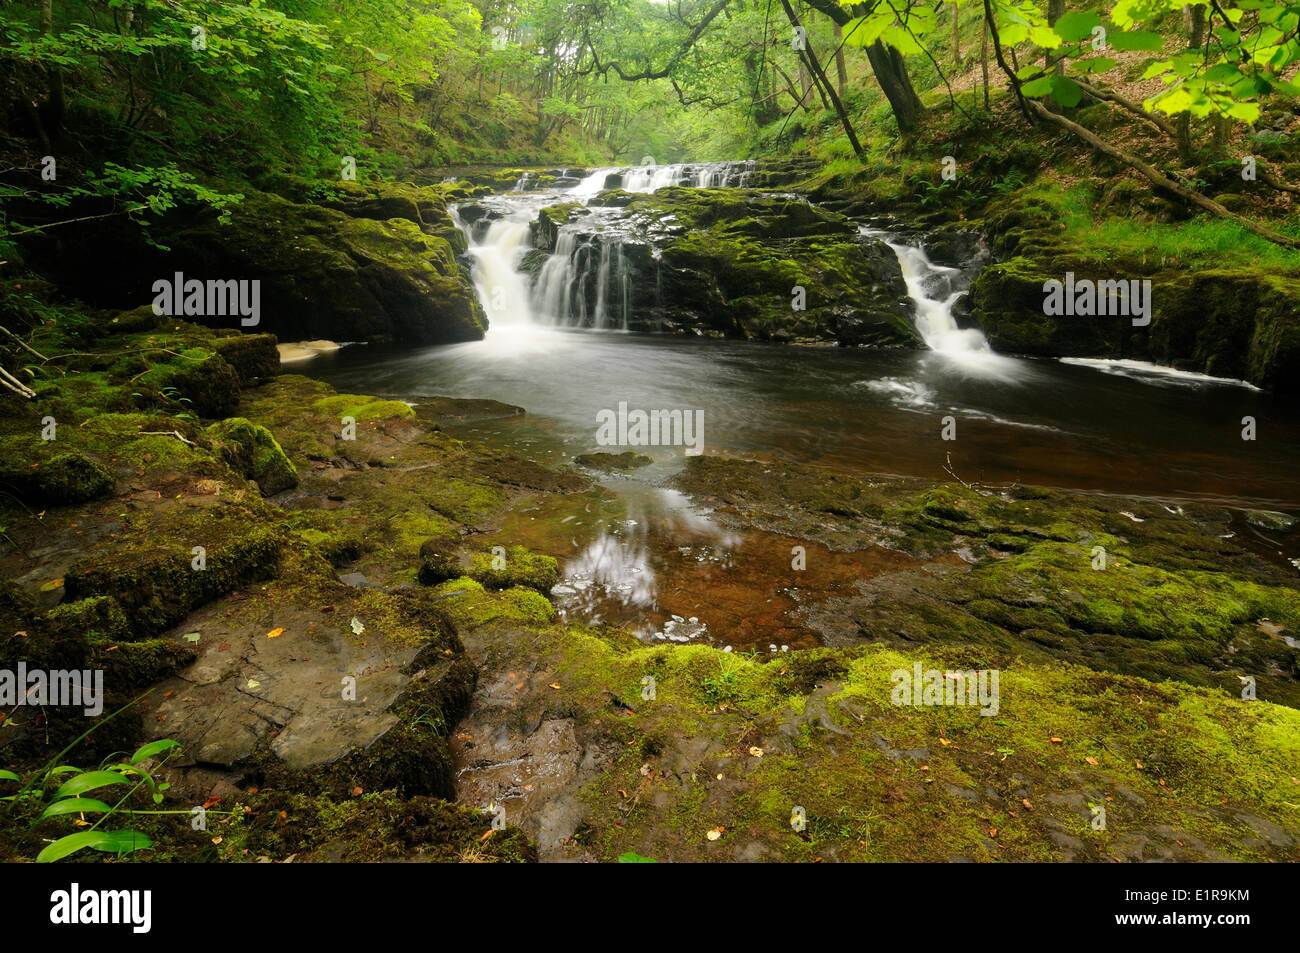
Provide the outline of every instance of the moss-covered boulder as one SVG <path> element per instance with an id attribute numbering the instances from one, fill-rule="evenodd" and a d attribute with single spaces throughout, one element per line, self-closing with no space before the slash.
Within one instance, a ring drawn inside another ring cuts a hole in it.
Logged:
<path id="1" fill-rule="evenodd" d="M 239 402 L 240 380 L 233 367 L 214 351 L 204 347 L 193 347 L 178 353 L 136 378 L 139 383 L 154 387 L 164 395 L 187 405 L 199 416 L 210 418 L 223 418 L 235 412 Z"/>
<path id="2" fill-rule="evenodd" d="M 155 238 L 170 248 L 166 253 L 144 243 L 131 231 L 66 236 L 64 252 L 49 264 L 67 290 L 99 305 L 148 301 L 154 281 L 181 272 L 188 278 L 260 281 L 260 314 L 256 330 L 272 333 L 284 341 L 315 339 L 386 341 L 428 344 L 474 340 L 482 338 L 485 320 L 466 272 L 458 262 L 447 231 L 432 235 L 410 218 L 377 219 L 353 216 L 335 209 L 294 202 L 273 194 L 249 191 L 223 224 L 211 213 L 176 213 L 154 230 Z M 191 317 L 214 327 L 239 329 L 240 316 Z M 424 194 L 412 217 L 436 206 L 438 198 Z"/>
<path id="3" fill-rule="evenodd" d="M 68 600 L 111 595 L 122 608 L 134 637 L 142 640 L 183 619 L 193 609 L 254 580 L 274 576 L 283 539 L 277 528 L 242 504 L 193 506 L 186 506 L 145 513 L 127 522 L 119 536 L 107 545 L 95 549 L 70 567 L 64 581 Z"/>
<path id="4" fill-rule="evenodd" d="M 470 560 L 469 577 L 492 589 L 505 589 L 522 586 L 536 590 L 544 594 L 549 593 L 560 577 L 558 562 L 554 557 L 533 553 L 523 546 L 497 547 L 490 550 L 472 553 Z"/>
<path id="5" fill-rule="evenodd" d="M 0 483 L 29 503 L 63 505 L 88 502 L 109 495 L 115 486 L 113 476 L 104 466 L 77 450 L 65 450 L 40 442 L 34 435 L 30 440 L 10 436 L 0 443 L 6 451 L 0 461 Z"/>
<path id="6" fill-rule="evenodd" d="M 242 386 L 246 387 L 280 373 L 281 366 L 276 337 L 270 334 L 236 334 L 214 339 L 212 346 L 214 351 L 233 367 Z"/>
<path id="7" fill-rule="evenodd" d="M 297 471 L 269 430 L 244 418 L 228 418 L 210 426 L 207 431 L 220 441 L 228 462 L 241 474 L 256 481 L 263 494 L 268 496 L 296 486 L 298 482 Z"/>

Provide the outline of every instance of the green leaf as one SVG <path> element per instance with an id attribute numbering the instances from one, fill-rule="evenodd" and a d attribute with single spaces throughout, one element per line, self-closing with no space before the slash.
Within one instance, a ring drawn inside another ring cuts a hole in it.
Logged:
<path id="1" fill-rule="evenodd" d="M 103 801 L 87 798 L 69 798 L 50 804 L 37 820 L 43 820 L 50 817 L 82 812 L 101 813 L 108 813 L 112 811 L 112 807 Z"/>
<path id="2" fill-rule="evenodd" d="M 617 858 L 617 862 L 622 863 L 657 863 L 657 860 L 634 853 L 630 851 L 621 855 Z"/>
<path id="3" fill-rule="evenodd" d="M 22 781 L 18 775 L 11 771 L 5 770 L 0 770 L 0 780 Z"/>
<path id="4" fill-rule="evenodd" d="M 1094 27 L 1100 25 L 1101 21 L 1097 14 L 1080 12 L 1067 12 L 1058 18 L 1053 26 L 1054 31 L 1064 40 L 1068 42 L 1076 41 L 1090 36 Z"/>
<path id="5" fill-rule="evenodd" d="M 1051 90 L 1053 98 L 1063 107 L 1070 108 L 1078 105 L 1082 97 L 1082 90 L 1077 83 L 1064 76 L 1054 75 L 1051 78 Z"/>
<path id="6" fill-rule="evenodd" d="M 1020 88 L 1022 95 L 1034 98 L 1044 96 L 1052 92 L 1052 76 L 1044 76 L 1023 84 Z"/>
<path id="7" fill-rule="evenodd" d="M 153 757 L 163 751 L 181 747 L 179 743 L 170 739 L 160 739 L 144 745 L 136 751 L 130 760 L 130 764 L 134 765 L 147 758 Z"/>
<path id="8" fill-rule="evenodd" d="M 1109 45 L 1118 51 L 1138 51 L 1159 52 L 1163 47 L 1164 39 L 1160 34 L 1144 31 L 1127 31 L 1109 33 L 1107 40 Z"/>
<path id="9" fill-rule="evenodd" d="M 56 800 L 66 797 L 75 796 L 87 791 L 111 785 L 131 783 L 118 772 L 109 770 L 98 770 L 83 773 L 65 782 L 56 792 L 54 796 Z"/>
<path id="10" fill-rule="evenodd" d="M 124 853 L 152 846 L 152 841 L 142 833 L 130 831 L 107 831 L 93 830 L 70 834 L 55 841 L 43 849 L 37 856 L 37 863 L 47 863 L 54 862 L 86 848 L 115 853 Z"/>
<path id="11" fill-rule="evenodd" d="M 1094 57 L 1086 60 L 1079 61 L 1075 65 L 1080 72 L 1089 73 L 1098 73 L 1105 72 L 1113 68 L 1117 65 L 1117 61 L 1108 57 Z"/>
<path id="12" fill-rule="evenodd" d="M 1029 39 L 1043 49 L 1055 49 L 1062 45 L 1062 39 L 1051 27 L 1037 25 L 1030 28 Z"/>

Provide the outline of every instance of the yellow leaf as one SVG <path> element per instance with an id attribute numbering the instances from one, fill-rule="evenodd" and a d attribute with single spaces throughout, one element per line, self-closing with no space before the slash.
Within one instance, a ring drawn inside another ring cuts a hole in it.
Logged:
<path id="1" fill-rule="evenodd" d="M 1058 744 L 1063 743 L 1063 739 L 1056 737 L 1051 737 L 1050 742 L 1054 744 Z"/>
<path id="2" fill-rule="evenodd" d="M 762 747 L 752 746 L 749 748 L 749 752 L 752 756 L 761 758 L 764 753 Z"/>
<path id="3" fill-rule="evenodd" d="M 1099 764 L 1098 760 L 1090 756 L 1086 756 L 1084 760 L 1089 764 L 1095 766 Z"/>
<path id="4" fill-rule="evenodd" d="M 267 638 L 274 638 L 280 636 L 285 630 L 281 627 L 276 627 L 267 633 Z"/>
<path id="5" fill-rule="evenodd" d="M 710 841 L 717 841 L 721 836 L 721 830 L 714 828 L 716 829 L 709 830 L 706 834 L 706 838 Z"/>
<path id="6" fill-rule="evenodd" d="M 554 683 L 550 683 L 549 687 L 553 689 L 559 690 L 561 687 L 560 683 L 556 682 L 552 682 Z"/>

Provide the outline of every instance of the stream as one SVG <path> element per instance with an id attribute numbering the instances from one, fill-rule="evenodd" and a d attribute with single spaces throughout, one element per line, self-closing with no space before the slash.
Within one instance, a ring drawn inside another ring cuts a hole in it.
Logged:
<path id="1" fill-rule="evenodd" d="M 952 311 L 971 281 L 971 270 L 936 265 L 910 240 L 865 224 L 861 234 L 887 242 L 897 256 L 926 350 L 911 351 L 799 346 L 627 332 L 627 282 L 617 233 L 621 208 L 592 209 L 611 237 L 580 255 L 563 225 L 553 252 L 532 281 L 521 265 L 531 247 L 529 227 L 542 207 L 591 200 L 611 179 L 628 191 L 648 192 L 666 185 L 742 186 L 749 170 L 745 162 L 597 170 L 562 190 L 519 191 L 480 199 L 497 217 L 461 226 L 469 237 L 475 285 L 492 324 L 484 341 L 412 350 L 349 346 L 302 367 L 342 391 L 392 395 L 417 403 L 426 397 L 488 398 L 525 407 L 528 414 L 447 427 L 459 436 L 509 448 L 549 465 L 568 466 L 578 454 L 633 449 L 653 462 L 626 474 L 596 474 L 609 493 L 602 504 L 584 496 L 570 512 L 522 513 L 500 535 L 561 558 L 563 580 L 553 594 L 561 611 L 575 617 L 622 622 L 649 640 L 709 640 L 773 651 L 817 643 L 789 612 L 800 601 L 874 573 L 903 557 L 883 551 L 828 554 L 795 592 L 787 587 L 790 540 L 755 532 L 737 534 L 723 529 L 663 482 L 686 464 L 682 446 L 598 446 L 598 415 L 621 408 L 681 411 L 702 420 L 702 451 L 773 462 L 803 462 L 865 473 L 951 479 L 947 469 L 966 482 L 1034 484 L 1063 489 L 1276 510 L 1300 510 L 1300 436 L 1295 405 L 1247 385 L 1130 361 L 1021 359 L 995 354 L 977 329 L 959 327 Z M 1255 417 L 1259 439 L 1242 440 L 1242 417 Z M 595 281 L 595 309 L 574 288 Z M 955 418 L 956 440 L 941 439 L 945 417 Z"/>

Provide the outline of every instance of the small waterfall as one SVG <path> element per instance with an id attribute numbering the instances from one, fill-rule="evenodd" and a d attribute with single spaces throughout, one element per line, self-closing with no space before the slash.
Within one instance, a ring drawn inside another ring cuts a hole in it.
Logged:
<path id="1" fill-rule="evenodd" d="M 908 292 L 916 310 L 916 327 L 928 347 L 933 351 L 949 355 L 976 358 L 983 356 L 996 357 L 983 333 L 975 328 L 960 329 L 953 315 L 953 306 L 968 291 L 969 277 L 962 269 L 934 264 L 920 247 L 900 243 L 889 233 L 863 226 L 859 230 L 863 236 L 876 239 L 889 246 L 897 258 Z"/>
<path id="2" fill-rule="evenodd" d="M 631 278 L 620 238 L 616 234 L 603 235 L 579 234 L 575 227 L 567 225 L 560 228 L 555 250 L 542 267 L 532 297 L 532 310 L 538 321 L 555 326 L 621 330 L 628 330 L 631 300 Z"/>

